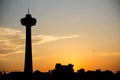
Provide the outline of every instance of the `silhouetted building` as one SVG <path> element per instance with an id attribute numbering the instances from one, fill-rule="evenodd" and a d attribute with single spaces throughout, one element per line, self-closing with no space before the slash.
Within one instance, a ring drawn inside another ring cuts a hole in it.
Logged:
<path id="1" fill-rule="evenodd" d="M 74 74 L 74 72 L 73 65 L 71 64 L 66 65 L 56 64 L 55 68 L 52 74 L 53 77 L 51 78 L 54 80 L 73 80 Z"/>
<path id="2" fill-rule="evenodd" d="M 57 71 L 61 71 L 65 73 L 71 73 L 69 72 L 73 73 L 74 71 L 73 67 L 75 66 L 71 64 L 66 65 L 62 65 L 57 63 L 55 66 L 55 70 Z"/>
<path id="3" fill-rule="evenodd" d="M 28 14 L 25 15 L 27 16 L 21 19 L 21 24 L 25 26 L 26 26 L 26 42 L 25 55 L 25 61 L 24 72 L 28 74 L 32 74 L 33 73 L 32 62 L 32 49 L 31 40 L 32 42 L 31 37 L 31 27 L 35 25 L 36 24 L 36 20 L 34 17 L 33 19 L 30 13 L 29 15 L 29 8 L 28 10 Z"/>

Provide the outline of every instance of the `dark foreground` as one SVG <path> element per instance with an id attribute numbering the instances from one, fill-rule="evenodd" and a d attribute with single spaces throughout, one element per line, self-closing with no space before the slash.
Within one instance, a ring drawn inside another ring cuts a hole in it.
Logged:
<path id="1" fill-rule="evenodd" d="M 114 72 L 108 70 L 104 71 L 102 71 L 99 69 L 95 71 L 86 71 L 86 73 L 84 69 L 81 69 L 76 72 L 74 72 L 73 67 L 73 65 L 72 64 L 66 65 L 56 64 L 55 69 L 47 72 L 44 72 L 36 71 L 32 74 L 21 72 L 13 72 L 7 73 L 9 74 L 3 73 L 1 71 L 0 76 L 0 80 L 120 80 L 120 71 L 117 71 L 116 73 L 112 73 Z"/>

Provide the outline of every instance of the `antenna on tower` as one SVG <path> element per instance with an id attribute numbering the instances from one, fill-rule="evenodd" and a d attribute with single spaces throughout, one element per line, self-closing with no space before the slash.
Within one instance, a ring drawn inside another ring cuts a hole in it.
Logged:
<path id="1" fill-rule="evenodd" d="M 28 15 L 29 13 L 29 7 L 28 9 Z"/>

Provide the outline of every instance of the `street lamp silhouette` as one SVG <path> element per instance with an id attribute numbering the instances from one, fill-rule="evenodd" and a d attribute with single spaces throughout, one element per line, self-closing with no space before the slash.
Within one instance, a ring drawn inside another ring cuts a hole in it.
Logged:
<path id="1" fill-rule="evenodd" d="M 31 27 L 35 25 L 37 20 L 34 18 L 33 19 L 30 13 L 29 15 L 29 8 L 28 10 L 28 14 L 25 15 L 27 16 L 21 19 L 21 24 L 24 26 L 26 26 L 26 41 L 25 54 L 25 59 L 24 72 L 30 74 L 34 73 L 33 72 L 32 61 L 32 47 L 31 43 L 32 45 L 31 41 L 32 43 L 31 36 Z"/>

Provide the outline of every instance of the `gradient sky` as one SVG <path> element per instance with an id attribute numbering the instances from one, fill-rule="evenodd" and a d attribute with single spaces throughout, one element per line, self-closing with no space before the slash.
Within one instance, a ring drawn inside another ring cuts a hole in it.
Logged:
<path id="1" fill-rule="evenodd" d="M 120 70 L 120 34 L 120 1 L 118 0 L 1 0 L 0 3 L 0 71 L 4 71 L 5 70 L 9 72 L 12 71 L 23 71 L 24 65 L 24 51 L 25 45 L 24 47 L 25 41 L 25 27 L 21 25 L 20 20 L 21 18 L 25 17 L 26 12 L 27 14 L 27 10 L 29 7 L 31 15 L 38 20 L 36 25 L 32 27 L 33 51 L 33 64 L 34 70 L 46 71 L 54 69 L 55 64 L 57 63 L 66 64 L 66 65 L 70 63 L 74 64 L 75 71 L 81 68 L 83 68 L 86 70 L 94 70 L 98 69 L 105 70 L 111 70 L 114 72 Z"/>

